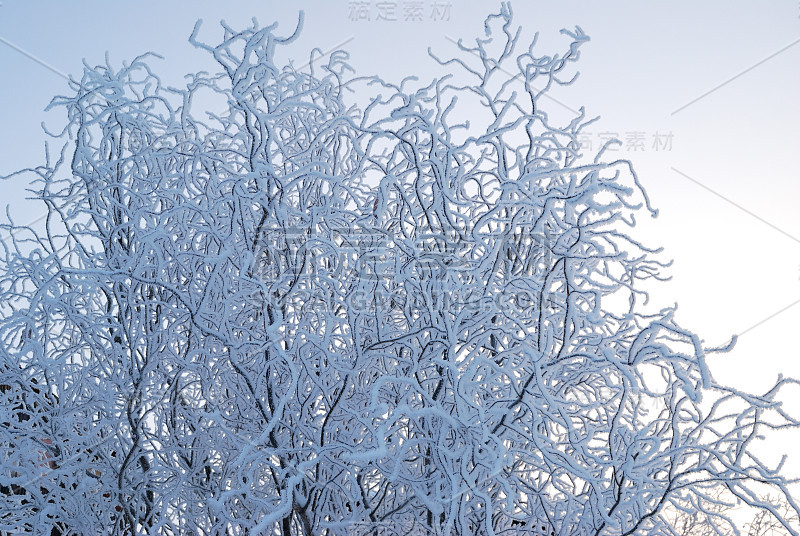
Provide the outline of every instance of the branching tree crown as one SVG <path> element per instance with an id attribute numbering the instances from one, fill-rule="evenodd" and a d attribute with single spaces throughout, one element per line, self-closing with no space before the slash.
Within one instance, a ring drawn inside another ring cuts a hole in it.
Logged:
<path id="1" fill-rule="evenodd" d="M 52 101 L 68 115 L 58 160 L 36 168 L 36 195 L 48 212 L 43 229 L 9 225 L 0 265 L 1 479 L 0 530 L 71 534 L 252 535 L 262 534 L 679 535 L 668 512 L 696 508 L 725 523 L 724 511 L 712 509 L 718 486 L 791 527 L 781 503 L 796 511 L 786 477 L 754 456 L 751 444 L 765 429 L 798 425 L 775 398 L 788 379 L 759 396 L 720 386 L 706 368 L 706 349 L 697 335 L 676 324 L 673 307 L 645 314 L 646 283 L 662 277 L 657 253 L 628 234 L 638 212 L 656 215 L 629 161 L 607 158 L 608 143 L 595 155 L 586 154 L 579 137 L 592 120 L 581 114 L 560 125 L 545 113 L 547 91 L 576 80 L 569 72 L 588 38 L 580 28 L 562 31 L 568 45 L 560 54 L 538 55 L 533 43 L 521 53 L 509 5 L 485 19 L 486 35 L 450 59 L 431 54 L 447 74 L 426 85 L 410 78 L 399 83 L 351 75 L 347 54 L 311 52 L 311 73 L 275 63 L 275 50 L 290 45 L 302 28 L 283 38 L 274 26 L 224 30 L 220 44 L 205 44 L 196 27 L 189 41 L 215 58 L 219 74 L 194 73 L 182 90 L 163 86 L 144 55 L 120 66 L 87 64 L 68 94 Z M 196 111 L 202 99 L 224 103 L 219 113 Z"/>

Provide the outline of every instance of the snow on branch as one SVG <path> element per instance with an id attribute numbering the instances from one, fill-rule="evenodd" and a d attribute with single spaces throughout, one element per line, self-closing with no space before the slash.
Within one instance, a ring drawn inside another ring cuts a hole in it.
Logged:
<path id="1" fill-rule="evenodd" d="M 34 188 L 48 215 L 42 230 L 9 224 L 0 262 L 0 354 L 1 532 L 53 527 L 57 534 L 368 534 L 671 535 L 697 521 L 675 514 L 699 512 L 719 526 L 731 526 L 728 508 L 746 502 L 795 532 L 797 506 L 788 489 L 792 481 L 757 458 L 752 445 L 765 431 L 799 425 L 777 400 L 788 378 L 760 397 L 715 383 L 705 354 L 731 348 L 704 348 L 699 336 L 675 323 L 673 307 L 646 313 L 647 289 L 670 265 L 632 235 L 636 213 L 656 214 L 630 162 L 584 152 L 578 138 L 590 123 L 583 110 L 562 124 L 548 116 L 544 96 L 558 86 L 577 83 L 573 65 L 589 38 L 580 27 L 563 31 L 564 51 L 543 56 L 533 42 L 519 53 L 521 34 L 506 3 L 485 21 L 485 38 L 459 42 L 455 58 L 430 55 L 448 74 L 426 84 L 409 77 L 396 84 L 376 76 L 355 76 L 342 52 L 309 74 L 275 62 L 275 50 L 292 44 L 303 25 L 281 38 L 275 25 L 234 30 L 223 22 L 220 44 L 204 44 L 197 23 L 189 42 L 217 60 L 220 73 L 191 73 L 184 88 L 164 87 L 145 54 L 122 66 L 85 64 L 82 77 L 50 105 L 67 112 L 59 161 L 37 167 Z M 196 110 L 203 94 L 224 103 L 225 111 Z"/>

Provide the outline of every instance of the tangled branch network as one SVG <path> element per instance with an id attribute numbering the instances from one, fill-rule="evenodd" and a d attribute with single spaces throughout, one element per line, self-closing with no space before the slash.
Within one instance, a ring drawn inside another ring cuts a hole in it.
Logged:
<path id="1" fill-rule="evenodd" d="M 721 502 L 750 504 L 797 534 L 778 498 L 796 512 L 788 478 L 756 457 L 752 445 L 764 430 L 798 426 L 776 398 L 786 379 L 761 396 L 717 384 L 705 364 L 708 352 L 697 335 L 676 324 L 673 307 L 645 314 L 646 285 L 663 277 L 658 252 L 630 236 L 638 213 L 656 215 L 629 161 L 606 158 L 609 141 L 596 155 L 585 154 L 578 137 L 591 122 L 583 113 L 562 122 L 549 118 L 544 105 L 548 92 L 577 78 L 569 73 L 588 37 L 579 29 L 561 31 L 567 42 L 564 53 L 538 56 L 534 42 L 522 53 L 509 5 L 485 19 L 485 35 L 451 59 L 430 54 L 446 74 L 426 85 L 410 77 L 398 83 L 354 75 L 345 52 L 311 53 L 311 73 L 274 63 L 277 48 L 290 46 L 301 30 L 280 38 L 276 25 L 235 30 L 223 24 L 223 39 L 214 46 L 199 40 L 199 22 L 189 41 L 213 57 L 221 71 L 188 75 L 185 88 L 164 87 L 144 55 L 120 66 L 89 66 L 51 106 L 67 112 L 59 157 L 36 168 L 35 194 L 48 213 L 42 227 L 7 225 L 0 263 L 0 409 L 0 532 L 10 533 L 149 535 L 677 535 L 675 512 L 706 511 L 721 534 L 735 523 Z M 218 105 L 224 112 L 199 114 L 199 103 Z"/>

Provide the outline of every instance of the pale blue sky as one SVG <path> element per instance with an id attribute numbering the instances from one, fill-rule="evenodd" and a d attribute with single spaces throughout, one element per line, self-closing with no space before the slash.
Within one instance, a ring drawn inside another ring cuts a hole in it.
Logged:
<path id="1" fill-rule="evenodd" d="M 796 205 L 800 196 L 797 155 L 800 150 L 800 4 L 795 0 L 762 2 L 677 0 L 645 2 L 628 0 L 544 2 L 512 2 L 516 20 L 528 37 L 539 30 L 541 53 L 561 52 L 565 42 L 557 30 L 579 24 L 593 40 L 583 48 L 578 83 L 553 94 L 570 108 L 586 107 L 588 115 L 602 115 L 590 141 L 597 145 L 603 132 L 615 132 L 625 140 L 637 133 L 645 139 L 643 150 L 628 144 L 618 155 L 631 158 L 661 217 L 644 223 L 637 235 L 652 244 L 664 245 L 667 257 L 675 259 L 672 281 L 653 295 L 661 304 L 680 303 L 678 320 L 714 346 L 748 329 L 800 299 L 800 219 Z M 305 9 L 305 30 L 293 49 L 296 64 L 306 63 L 311 48 L 330 49 L 344 43 L 358 72 L 397 80 L 411 73 L 426 79 L 441 72 L 426 55 L 428 45 L 444 55 L 456 52 L 450 39 L 481 37 L 483 16 L 499 8 L 499 2 L 437 0 L 440 9 L 433 21 L 431 0 L 421 1 L 423 21 L 405 20 L 404 0 L 395 1 L 397 21 L 377 20 L 377 0 L 370 0 L 370 20 L 351 20 L 353 4 L 345 0 L 294 2 L 268 0 L 135 2 L 1 0 L 0 15 L 0 174 L 43 161 L 41 120 L 56 128 L 63 120 L 60 112 L 46 114 L 42 111 L 53 95 L 67 91 L 64 79 L 8 44 L 12 44 L 61 73 L 79 74 L 83 57 L 91 64 L 102 62 L 106 50 L 114 64 L 151 49 L 166 58 L 152 64 L 168 83 L 179 84 L 183 73 L 212 67 L 205 53 L 192 48 L 186 41 L 197 18 L 206 20 L 200 36 L 211 43 L 220 37 L 219 19 L 242 28 L 254 15 L 263 26 L 277 19 L 286 34 L 294 28 L 298 9 Z M 744 334 L 730 355 L 712 358 L 712 371 L 718 379 L 757 391 L 775 379 L 778 371 L 800 378 L 800 346 L 794 336 L 800 325 L 800 302 Z M 36 218 L 39 208 L 22 202 L 25 177 L 1 184 L 3 205 L 10 203 L 19 223 Z M 655 134 L 671 134 L 672 148 L 654 149 Z M 682 110 L 673 112 L 729 80 L 726 84 Z M 553 103 L 553 114 L 564 109 Z"/>

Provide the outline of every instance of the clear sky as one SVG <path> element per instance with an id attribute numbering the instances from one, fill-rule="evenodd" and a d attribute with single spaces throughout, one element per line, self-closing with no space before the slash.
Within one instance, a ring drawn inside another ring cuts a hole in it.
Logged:
<path id="1" fill-rule="evenodd" d="M 800 144 L 800 8 L 798 0 L 750 1 L 527 1 L 515 1 L 511 5 L 527 39 L 540 32 L 540 53 L 561 52 L 567 42 L 557 31 L 579 24 L 592 40 L 582 50 L 577 84 L 553 92 L 552 114 L 584 106 L 590 116 L 601 115 L 586 142 L 599 146 L 605 136 L 616 135 L 625 143 L 617 155 L 631 158 L 660 215 L 634 233 L 648 244 L 665 246 L 665 257 L 676 260 L 669 272 L 675 278 L 652 294 L 657 304 L 679 303 L 677 320 L 715 346 L 740 333 L 740 341 L 732 353 L 711 358 L 712 372 L 718 380 L 759 393 L 781 373 L 800 378 L 800 344 L 794 336 L 800 331 L 800 180 L 797 163 Z M 54 129 L 63 123 L 62 112 L 43 112 L 51 97 L 68 91 L 62 74 L 79 75 L 83 58 L 90 64 L 102 63 L 107 50 L 114 65 L 150 49 L 165 58 L 151 63 L 169 84 L 180 84 L 184 73 L 213 68 L 205 55 L 186 42 L 197 18 L 205 19 L 200 38 L 213 43 L 221 37 L 219 19 L 241 28 L 254 16 L 263 26 L 277 20 L 286 35 L 294 29 L 299 8 L 305 10 L 305 30 L 293 49 L 296 64 L 306 64 L 311 47 L 348 49 L 357 72 L 396 80 L 413 73 L 425 80 L 443 73 L 427 56 L 427 47 L 445 56 L 457 52 L 452 40 L 482 36 L 484 15 L 499 8 L 499 3 L 469 0 L 323 1 L 290 2 L 273 0 L 134 2 L 1 0 L 0 19 L 0 175 L 43 162 L 42 120 Z M 36 219 L 40 207 L 24 202 L 27 174 L 0 184 L 0 205 L 10 204 L 18 224 Z M 781 436 L 779 447 L 790 452 L 796 437 Z M 800 388 L 791 404 L 800 415 Z M 800 474 L 800 459 L 791 465 Z"/>

